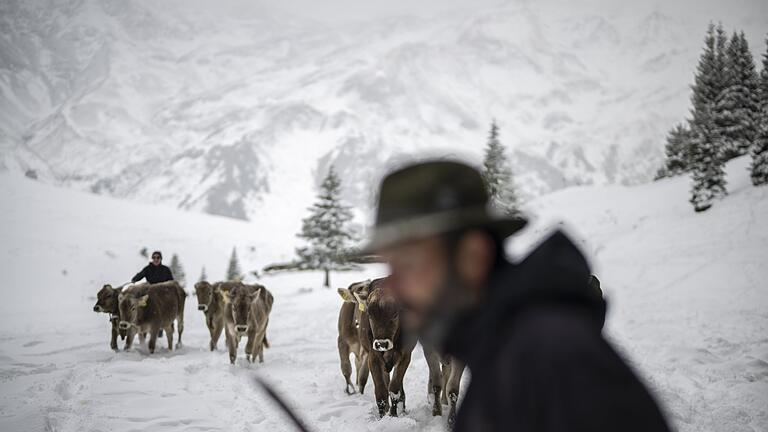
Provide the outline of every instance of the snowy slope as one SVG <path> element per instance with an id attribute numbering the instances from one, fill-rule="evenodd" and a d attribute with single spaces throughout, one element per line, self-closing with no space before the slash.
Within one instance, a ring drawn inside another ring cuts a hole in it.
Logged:
<path id="1" fill-rule="evenodd" d="M 535 200 L 528 209 L 539 218 L 515 249 L 518 254 L 524 253 L 524 246 L 546 228 L 563 223 L 581 241 L 582 247 L 591 257 L 609 303 L 607 332 L 629 357 L 657 391 L 680 431 L 722 430 L 737 431 L 759 431 L 768 429 L 768 271 L 765 265 L 768 254 L 768 188 L 753 188 L 748 177 L 748 158 L 741 158 L 729 164 L 727 171 L 729 196 L 705 214 L 694 214 L 689 203 L 689 179 L 683 176 L 638 187 L 595 187 L 566 189 Z"/>
<path id="2" fill-rule="evenodd" d="M 292 214 L 293 205 L 311 193 L 330 163 L 337 163 L 346 183 L 346 198 L 362 210 L 367 210 L 373 179 L 405 156 L 426 152 L 455 153 L 479 160 L 490 118 L 498 118 L 523 193 L 532 197 L 573 184 L 635 184 L 649 179 L 660 164 L 663 138 L 670 125 L 686 116 L 690 83 L 706 25 L 711 19 L 723 19 L 727 28 L 744 28 L 755 52 L 762 52 L 763 33 L 768 26 L 768 6 L 760 0 L 740 0 L 727 6 L 702 4 L 692 9 L 679 2 L 620 4 L 588 2 L 569 8 L 556 1 L 507 1 L 495 6 L 427 16 L 387 16 L 369 21 L 330 25 L 279 12 L 255 2 L 165 1 L 160 8 L 155 1 L 7 1 L 0 3 L 0 168 L 21 172 L 33 170 L 47 182 L 122 198 L 260 221 L 269 212 Z M 270 196 L 299 190 L 291 203 Z"/>
<path id="3" fill-rule="evenodd" d="M 280 228 L 126 202 L 58 188 L 14 176 L 0 175 L 0 257 L 3 263 L 0 284 L 0 431 L 291 430 L 277 409 L 249 380 L 259 373 L 277 386 L 301 415 L 318 431 L 442 429 L 442 420 L 430 418 L 426 395 L 426 364 L 418 351 L 404 381 L 410 410 L 405 417 L 377 420 L 372 395 L 345 396 L 336 353 L 336 318 L 340 300 L 334 292 L 318 288 L 322 275 L 312 273 L 271 276 L 260 280 L 272 289 L 276 299 L 269 331 L 270 343 L 263 365 L 247 365 L 242 358 L 232 367 L 223 351 L 207 352 L 207 331 L 193 297 L 188 298 L 183 350 L 146 355 L 146 349 L 116 353 L 109 350 L 107 317 L 91 312 L 95 293 L 103 282 L 120 283 L 145 263 L 137 253 L 141 245 L 179 253 L 189 278 L 194 280 L 203 264 L 211 276 L 222 275 L 231 246 L 237 245 L 246 270 L 287 255 L 295 241 L 292 233 Z M 728 165 L 729 196 L 705 214 L 694 214 L 687 203 L 688 179 L 682 177 L 636 187 L 572 187 L 531 201 L 529 210 L 537 217 L 532 227 L 510 244 L 512 255 L 520 256 L 550 230 L 564 222 L 591 257 L 610 303 L 607 332 L 659 395 L 679 431 L 765 431 L 768 427 L 768 267 L 768 189 L 750 187 L 745 169 L 748 161 L 742 157 Z M 373 266 L 357 274 L 334 274 L 335 286 L 384 274 L 387 269 Z"/>

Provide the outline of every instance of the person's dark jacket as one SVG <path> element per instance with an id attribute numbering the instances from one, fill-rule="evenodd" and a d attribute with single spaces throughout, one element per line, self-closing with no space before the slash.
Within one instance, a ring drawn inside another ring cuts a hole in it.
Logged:
<path id="1" fill-rule="evenodd" d="M 174 280 L 171 270 L 166 266 L 161 264 L 157 265 L 150 263 L 133 277 L 131 281 L 136 282 L 144 278 L 151 284 L 159 283 Z"/>
<path id="2" fill-rule="evenodd" d="M 667 432 L 669 428 L 659 407 L 645 386 L 601 334 L 606 308 L 601 295 L 589 286 L 589 268 L 583 256 L 566 236 L 558 232 L 545 241 L 520 264 L 502 264 L 493 277 L 488 296 L 480 307 L 459 322 L 444 347 L 447 352 L 466 362 L 471 372 L 471 382 L 457 416 L 455 431 L 564 431 L 579 432 L 620 431 Z"/>

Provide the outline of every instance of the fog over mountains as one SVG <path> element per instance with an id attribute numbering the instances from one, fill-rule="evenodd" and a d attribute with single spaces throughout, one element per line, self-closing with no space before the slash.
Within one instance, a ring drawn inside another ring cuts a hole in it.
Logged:
<path id="1" fill-rule="evenodd" d="M 0 169 L 21 173 L 33 171 L 41 181 L 123 198 L 244 219 L 257 219 L 267 213 L 302 214 L 329 164 L 335 163 L 345 183 L 345 197 L 365 215 L 372 205 L 372 191 L 383 171 L 412 157 L 455 155 L 479 162 L 491 118 L 498 119 L 522 195 L 531 197 L 576 184 L 634 184 L 650 180 L 661 162 L 664 134 L 687 114 L 690 84 L 708 20 L 722 19 L 727 29 L 744 29 L 756 56 L 764 50 L 763 39 L 768 28 L 768 6 L 760 1 L 745 1 L 722 7 L 722 16 L 712 7 L 632 5 L 633 10 L 607 9 L 595 2 L 576 9 L 570 2 L 512 2 L 407 14 L 384 13 L 335 22 L 288 10 L 241 2 L 127 1 L 1 1 L 0 12 Z"/>

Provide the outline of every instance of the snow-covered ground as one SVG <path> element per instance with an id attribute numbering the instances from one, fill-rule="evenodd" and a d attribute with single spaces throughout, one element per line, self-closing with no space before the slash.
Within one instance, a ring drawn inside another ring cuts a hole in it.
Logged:
<path id="1" fill-rule="evenodd" d="M 272 347 L 266 352 L 264 365 L 248 365 L 241 354 L 236 366 L 230 366 L 221 341 L 217 352 L 207 351 L 207 332 L 193 296 L 188 298 L 183 349 L 147 355 L 146 349 L 115 353 L 108 348 L 108 318 L 92 312 L 95 293 L 103 283 L 122 283 L 145 263 L 137 251 L 145 246 L 179 254 L 189 279 L 195 280 L 204 264 L 211 279 L 223 274 L 230 251 L 236 245 L 245 269 L 255 269 L 289 254 L 296 240 L 293 233 L 245 222 L 120 201 L 57 188 L 8 174 L 0 174 L 0 407 L 0 431 L 292 430 L 286 418 L 250 379 L 257 373 L 273 383 L 315 431 L 443 429 L 443 420 L 429 416 L 426 393 L 426 366 L 420 351 L 416 352 L 405 382 L 409 408 L 405 417 L 376 420 L 372 395 L 344 395 L 335 344 L 336 318 L 340 301 L 335 292 L 320 288 L 321 276 L 315 272 L 262 277 L 276 297 L 268 334 Z M 768 431 L 768 188 L 753 188 L 748 181 L 744 157 L 728 165 L 729 196 L 705 214 L 694 214 L 688 202 L 688 178 L 678 178 L 635 187 L 573 187 L 537 199 L 527 206 L 537 220 L 510 246 L 517 257 L 562 221 L 590 255 L 610 303 L 607 333 L 659 395 L 677 428 L 682 431 Z M 360 272 L 333 275 L 336 286 L 384 274 L 387 269 L 375 265 Z"/>

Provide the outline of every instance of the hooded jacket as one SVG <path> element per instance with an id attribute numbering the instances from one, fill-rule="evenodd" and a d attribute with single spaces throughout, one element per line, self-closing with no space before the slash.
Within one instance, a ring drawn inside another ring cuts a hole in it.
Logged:
<path id="1" fill-rule="evenodd" d="M 163 264 L 157 265 L 150 263 L 133 277 L 131 281 L 135 283 L 145 277 L 148 283 L 153 284 L 174 280 L 171 270 Z"/>
<path id="2" fill-rule="evenodd" d="M 665 432 L 669 429 L 659 407 L 644 385 L 602 335 L 606 306 L 602 296 L 588 284 L 590 273 L 586 260 L 573 243 L 562 232 L 556 232 L 519 264 L 501 264 L 492 277 L 487 297 L 480 307 L 468 314 L 455 325 L 444 349 L 466 363 L 471 371 L 471 381 L 457 415 L 455 431 L 591 431 L 622 431 Z"/>

